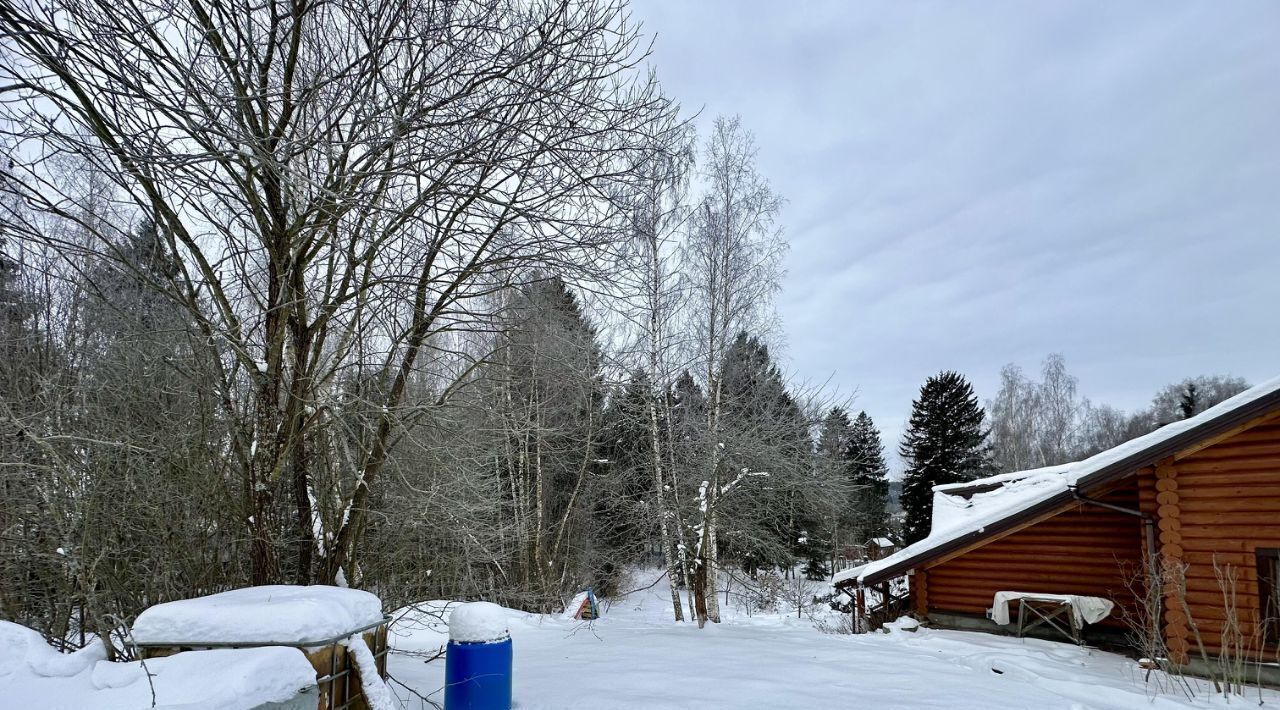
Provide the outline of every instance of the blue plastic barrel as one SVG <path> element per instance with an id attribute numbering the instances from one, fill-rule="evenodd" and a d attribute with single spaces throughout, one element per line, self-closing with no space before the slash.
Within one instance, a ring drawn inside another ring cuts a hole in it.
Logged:
<path id="1" fill-rule="evenodd" d="M 446 650 L 446 673 L 445 710 L 510 710 L 512 702 L 512 677 L 513 655 L 511 638 L 500 641 L 485 643 L 462 643 L 450 641 Z"/>
<path id="2" fill-rule="evenodd" d="M 446 649 L 445 710 L 510 710 L 512 703 L 512 681 L 513 651 L 512 642 L 504 622 L 505 612 L 495 605 L 481 602 L 463 605 L 454 611 L 450 619 L 450 640 Z"/>

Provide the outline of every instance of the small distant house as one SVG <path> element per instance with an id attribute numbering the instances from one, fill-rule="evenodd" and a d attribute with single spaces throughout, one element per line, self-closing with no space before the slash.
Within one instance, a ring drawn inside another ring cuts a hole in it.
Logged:
<path id="1" fill-rule="evenodd" d="M 1084 629 L 1085 634 L 1123 636 L 1127 617 L 1142 618 L 1147 588 L 1161 596 L 1160 615 L 1152 623 L 1174 663 L 1196 665 L 1203 653 L 1212 656 L 1231 644 L 1255 660 L 1276 659 L 1280 628 L 1280 381 L 1278 377 L 1199 414 L 1076 463 L 996 476 L 972 482 L 935 487 L 932 531 L 929 537 L 880 560 L 836 575 L 835 586 L 859 599 L 863 614 L 869 590 L 886 603 L 897 598 L 919 617 L 940 626 L 1006 632 L 1010 629 L 993 621 L 996 594 L 1100 599 L 1110 611 Z M 908 595 L 889 594 L 891 581 L 909 580 Z M 1234 597 L 1234 612 L 1224 602 L 1224 593 Z"/>
<path id="2" fill-rule="evenodd" d="M 883 559 L 892 554 L 898 549 L 896 544 L 890 539 L 886 537 L 876 537 L 869 541 L 866 548 L 867 559 L 874 561 Z"/>

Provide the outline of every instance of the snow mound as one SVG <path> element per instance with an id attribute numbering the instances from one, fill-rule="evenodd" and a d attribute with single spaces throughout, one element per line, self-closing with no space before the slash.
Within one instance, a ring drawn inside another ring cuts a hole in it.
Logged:
<path id="1" fill-rule="evenodd" d="M 72 653 L 61 653 L 49 646 L 38 632 L 11 622 L 0 621 L 0 678 L 19 672 L 26 672 L 46 678 L 73 677 L 90 668 L 97 662 L 106 658 L 105 648 L 100 641 L 94 640 L 85 647 Z"/>
<path id="2" fill-rule="evenodd" d="M 73 653 L 62 654 L 47 645 L 37 632 L 9 622 L 0 622 L 0 677 L 3 681 L 3 702 L 5 707 L 93 708 L 97 710 L 136 710 L 155 707 L 164 710 L 249 710 L 263 704 L 285 702 L 316 685 L 315 670 L 300 650 L 281 646 L 253 648 L 191 651 L 145 661 L 115 663 L 106 661 L 103 646 L 98 642 Z"/>
<path id="3" fill-rule="evenodd" d="M 131 631 L 137 643 L 185 645 L 198 645 L 203 642 L 295 644 L 325 640 L 348 634 L 357 629 L 380 621 L 383 617 L 380 598 L 365 591 L 322 585 L 304 586 L 275 585 L 244 588 L 192 599 L 170 602 L 151 607 L 138 616 Z"/>
<path id="4" fill-rule="evenodd" d="M 501 606 L 488 602 L 473 602 L 458 606 L 451 613 L 449 619 L 450 640 L 461 643 L 480 643 L 504 640 L 509 637 L 506 610 Z"/>
<path id="5" fill-rule="evenodd" d="M 92 707 L 146 707 L 126 703 L 112 704 L 110 700 L 129 698 L 150 699 L 150 686 L 154 684 L 158 706 L 173 708 L 246 709 L 270 702 L 284 702 L 316 684 L 315 669 L 299 649 L 277 646 L 240 649 L 217 649 L 185 652 L 146 661 L 146 671 L 152 675 L 150 685 L 139 662 L 124 664 L 98 664 L 136 667 L 136 681 L 114 689 L 99 691 L 105 702 Z M 115 674 L 115 680 L 125 680 L 125 674 Z M 104 676 L 95 668 L 95 677 L 100 679 Z"/>

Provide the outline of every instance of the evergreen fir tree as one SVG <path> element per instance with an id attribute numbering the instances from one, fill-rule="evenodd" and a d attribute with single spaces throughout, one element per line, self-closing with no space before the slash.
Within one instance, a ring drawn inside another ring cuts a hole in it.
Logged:
<path id="1" fill-rule="evenodd" d="M 848 527 L 856 533 L 854 539 L 858 542 L 864 542 L 873 537 L 887 535 L 889 526 L 887 509 L 889 492 L 888 469 L 884 457 L 880 433 L 867 413 L 862 410 L 851 426 L 849 438 L 843 453 L 849 477 L 854 487 L 853 499 L 849 508 L 850 516 Z"/>
<path id="2" fill-rule="evenodd" d="M 956 372 L 946 371 L 927 380 L 913 404 L 912 415 L 899 452 L 907 466 L 903 482 L 902 505 L 906 517 L 903 531 L 904 543 L 910 544 L 926 537 L 930 532 L 932 512 L 932 488 L 937 485 L 962 482 L 975 479 L 990 471 L 989 448 L 986 441 L 988 433 L 984 426 L 984 412 L 971 386 L 963 376 Z"/>
<path id="3" fill-rule="evenodd" d="M 590 521 L 591 537 L 597 549 L 600 569 L 596 583 L 602 593 L 612 591 L 624 565 L 642 561 L 643 552 L 650 547 L 656 536 L 655 518 L 648 507 L 653 487 L 650 432 L 648 427 L 647 408 L 650 386 L 646 372 L 635 371 L 624 386 L 614 390 L 602 415 L 601 440 L 597 465 L 599 472 L 592 481 L 599 490 Z"/>
<path id="4" fill-rule="evenodd" d="M 1179 404 L 1179 408 L 1183 419 L 1189 418 L 1195 415 L 1199 410 L 1199 395 L 1197 385 L 1193 382 L 1188 382 L 1184 390 Z"/>
<path id="5" fill-rule="evenodd" d="M 822 514 L 799 494 L 801 477 L 811 474 L 813 444 L 807 418 L 786 387 L 785 379 L 763 341 L 744 332 L 739 334 L 726 352 L 722 372 L 722 409 L 721 436 L 726 442 L 725 464 L 728 471 L 767 471 L 769 479 L 753 486 L 749 495 L 741 492 L 725 502 L 726 517 L 741 526 L 741 534 L 726 535 L 722 548 L 726 555 L 739 558 L 747 570 L 774 566 L 788 569 L 793 560 L 804 560 L 810 573 L 825 575 L 827 546 L 823 538 Z"/>
<path id="6" fill-rule="evenodd" d="M 846 456 L 848 443 L 852 434 L 851 423 L 848 413 L 842 407 L 833 407 L 824 418 L 819 430 L 818 449 L 818 454 L 823 463 L 831 463 L 842 462 Z"/>

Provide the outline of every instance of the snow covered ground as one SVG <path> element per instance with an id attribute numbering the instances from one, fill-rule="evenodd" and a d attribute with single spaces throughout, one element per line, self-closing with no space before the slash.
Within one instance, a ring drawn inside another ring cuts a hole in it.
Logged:
<path id="1" fill-rule="evenodd" d="M 1132 660 L 1118 655 L 1033 639 L 1019 640 L 984 634 L 925 629 L 858 636 L 823 634 L 807 618 L 797 619 L 794 613 L 746 616 L 729 609 L 724 623 L 703 629 L 671 622 L 670 598 L 661 584 L 612 604 L 599 621 L 587 623 L 509 611 L 508 619 L 515 650 L 514 696 L 517 707 L 526 710 L 546 708 L 944 708 L 948 710 L 1156 708 L 1228 707 L 1199 682 L 1194 700 L 1143 683 L 1142 672 Z M 390 674 L 399 681 L 438 704 L 443 700 L 444 658 L 423 662 L 447 641 L 447 631 L 430 616 L 408 613 L 393 629 Z M 392 688 L 410 710 L 432 707 L 394 682 Z M 1232 698 L 1231 706 L 1257 705 L 1256 692 L 1247 698 Z M 1265 707 L 1280 707 L 1280 694 L 1267 690 Z"/>
<path id="2" fill-rule="evenodd" d="M 944 708 L 948 710 L 1157 708 L 1162 710 L 1257 705 L 1257 691 L 1225 701 L 1202 682 L 1192 680 L 1193 698 L 1169 686 L 1143 683 L 1143 673 L 1130 658 L 1033 639 L 1021 640 L 976 633 L 896 627 L 889 632 L 854 636 L 822 633 L 810 618 L 790 613 L 747 614 L 732 607 L 724 610 L 725 623 L 702 629 L 670 621 L 670 599 L 661 583 L 606 606 L 603 618 L 591 623 L 501 609 L 515 645 L 514 699 L 521 710 L 548 708 Z M 106 663 L 100 645 L 72 654 L 58 654 L 33 631 L 0 621 L 0 707 L 98 708 L 132 710 L 155 707 L 189 710 L 248 710 L 263 702 L 283 701 L 314 682 L 314 671 L 299 651 L 282 647 L 188 652 L 148 662 L 151 683 L 138 663 Z M 435 707 L 443 702 L 444 659 L 439 655 L 449 636 L 443 621 L 457 603 L 435 602 L 399 612 L 392 628 L 391 690 L 406 710 Z M 1264 706 L 1280 709 L 1280 692 L 1265 691 Z M 648 584 L 657 572 L 636 577 Z"/>

